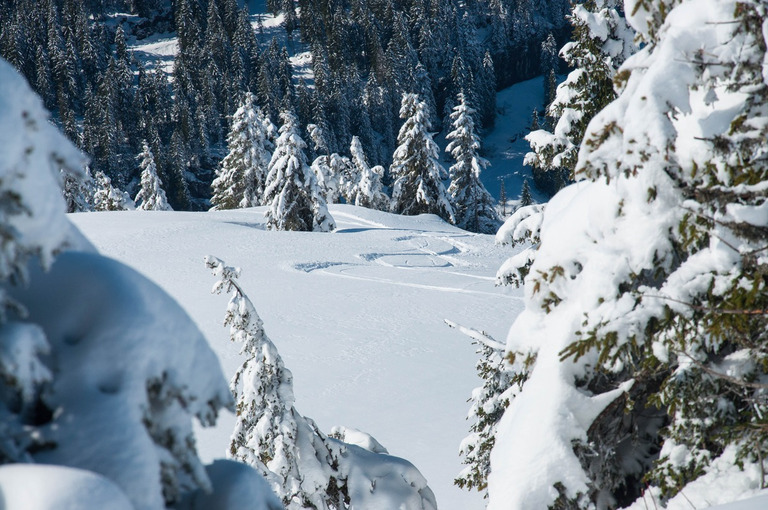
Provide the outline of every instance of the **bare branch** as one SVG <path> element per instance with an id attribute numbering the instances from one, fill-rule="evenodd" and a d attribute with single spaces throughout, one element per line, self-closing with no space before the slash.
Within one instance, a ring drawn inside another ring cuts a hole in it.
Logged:
<path id="1" fill-rule="evenodd" d="M 458 330 L 462 333 L 476 341 L 492 349 L 503 352 L 506 348 L 506 345 L 499 342 L 489 335 L 487 333 L 463 326 L 446 319 L 443 321 L 450 327 Z"/>

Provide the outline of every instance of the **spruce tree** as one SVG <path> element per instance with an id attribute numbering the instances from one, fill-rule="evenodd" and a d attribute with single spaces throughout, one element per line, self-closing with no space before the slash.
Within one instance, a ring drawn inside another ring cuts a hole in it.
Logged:
<path id="1" fill-rule="evenodd" d="M 506 217 L 507 198 L 505 186 L 505 180 L 501 178 L 500 187 L 499 202 L 501 205 L 502 209 L 501 213 L 502 217 Z"/>
<path id="2" fill-rule="evenodd" d="M 452 223 L 455 221 L 453 208 L 440 177 L 442 168 L 438 159 L 439 149 L 429 131 L 430 126 L 425 103 L 421 102 L 416 94 L 407 93 L 403 95 L 399 117 L 405 120 L 398 134 L 398 146 L 394 153 L 390 173 L 394 179 L 391 210 L 395 213 L 409 215 L 426 214 L 435 214 Z"/>
<path id="3" fill-rule="evenodd" d="M 63 181 L 63 192 L 67 208 L 67 213 L 82 212 L 89 212 L 94 210 L 94 200 L 95 184 L 88 168 L 86 167 L 81 175 L 61 170 Z"/>
<path id="4" fill-rule="evenodd" d="M 138 157 L 140 161 L 141 173 L 141 187 L 134 200 L 138 209 L 142 210 L 163 211 L 172 210 L 167 201 L 166 195 L 162 187 L 162 183 L 157 173 L 157 169 L 154 156 L 146 140 L 143 143 L 143 148 L 142 152 Z"/>
<path id="5" fill-rule="evenodd" d="M 334 203 L 338 202 L 342 192 L 341 187 L 341 182 L 343 170 L 343 161 L 339 160 L 340 156 L 336 153 L 330 154 L 330 134 L 326 128 L 327 124 L 323 120 L 320 124 L 307 124 L 307 130 L 314 146 L 312 151 L 319 155 L 312 161 L 311 168 L 318 186 L 324 199 L 327 203 Z"/>
<path id="6" fill-rule="evenodd" d="M 512 364 L 517 366 L 519 357 L 504 357 L 504 344 L 499 343 L 485 333 L 468 328 L 446 321 L 449 326 L 457 329 L 473 339 L 473 344 L 478 345 L 477 354 L 481 355 L 476 365 L 477 374 L 483 382 L 482 386 L 474 389 L 470 400 L 471 405 L 466 419 L 472 422 L 470 426 L 470 434 L 461 442 L 460 453 L 466 466 L 453 483 L 462 489 L 479 491 L 487 497 L 488 476 L 491 469 L 490 455 L 494 444 L 498 423 L 509 403 L 525 381 L 525 377 L 516 376 L 514 371 L 509 369 L 507 361 L 512 360 Z M 529 366 L 535 361 L 534 357 L 524 358 L 520 355 L 520 361 L 524 361 L 524 368 Z"/>
<path id="7" fill-rule="evenodd" d="M 50 123 L 50 117 L 22 77 L 0 59 L 0 151 L 5 161 L 0 167 L 0 228 L 4 243 L 0 255 L 0 425 L 0 464 L 29 464 L 21 485 L 18 507 L 166 508 L 175 506 L 183 493 L 212 488 L 195 450 L 192 417 L 205 427 L 214 423 L 219 410 L 232 404 L 215 356 L 192 321 L 169 296 L 130 268 L 100 255 L 72 227 L 64 213 L 65 204 L 60 192 L 60 169 L 79 175 L 87 159 Z M 35 480 L 43 496 L 30 494 L 28 481 Z M 57 489 L 42 486 L 45 480 L 56 480 Z M 31 464 L 46 465 L 45 474 Z M 4 488 L 10 473 L 3 469 Z"/>
<path id="8" fill-rule="evenodd" d="M 255 467 L 270 483 L 288 509 L 306 508 L 329 509 L 325 490 L 329 487 L 331 468 L 322 461 L 331 457 L 324 441 L 325 437 L 318 432 L 312 422 L 299 415 L 294 406 L 292 374 L 285 366 L 275 346 L 265 333 L 262 322 L 252 303 L 238 284 L 239 269 L 226 266 L 221 260 L 208 255 L 206 265 L 218 279 L 212 292 L 232 294 L 223 323 L 230 328 L 230 338 L 241 345 L 241 353 L 246 359 L 236 372 L 230 383 L 230 388 L 235 398 L 237 418 L 228 453 L 230 457 Z"/>
<path id="9" fill-rule="evenodd" d="M 268 169 L 268 173 L 265 184 L 264 203 L 269 206 L 266 215 L 268 228 L 275 230 L 328 231 L 335 229 L 333 219 L 327 209 L 325 200 L 314 176 L 307 163 L 304 151 L 306 144 L 299 134 L 296 116 L 291 111 L 283 111 L 280 116 L 283 122 Z"/>
<path id="10" fill-rule="evenodd" d="M 536 131 L 540 129 L 539 113 L 537 108 L 534 108 L 531 115 L 531 120 L 530 131 Z"/>
<path id="11" fill-rule="evenodd" d="M 189 160 L 187 147 L 184 141 L 182 132 L 177 128 L 173 133 L 171 140 L 169 151 L 169 155 L 166 161 L 167 165 L 165 173 L 166 179 L 163 179 L 167 187 L 168 192 L 167 196 L 170 204 L 174 210 L 190 210 L 192 202 L 186 175 L 188 170 Z"/>
<path id="12" fill-rule="evenodd" d="M 554 73 L 552 68 L 546 70 L 545 78 L 547 93 L 547 130 L 541 129 L 531 132 L 526 138 L 532 149 L 525 157 L 525 164 L 534 167 L 534 183 L 543 191 L 553 194 L 570 180 L 575 167 L 579 149 L 588 123 L 601 109 L 616 97 L 613 87 L 613 79 L 619 67 L 636 49 L 633 39 L 634 33 L 623 18 L 620 3 L 616 0 L 589 0 L 582 4 L 574 4 L 569 18 L 573 31 L 573 41 L 562 47 L 561 54 L 570 67 L 575 68 L 558 88 L 553 101 L 550 95 L 554 90 Z M 552 61 L 551 50 L 554 43 L 552 38 L 543 49 L 548 61 Z"/>
<path id="13" fill-rule="evenodd" d="M 111 180 L 104 172 L 98 171 L 94 173 L 95 188 L 93 198 L 93 206 L 95 211 L 119 211 L 130 210 L 135 208 L 134 204 L 128 194 L 113 185 Z"/>
<path id="14" fill-rule="evenodd" d="M 229 152 L 222 162 L 216 178 L 212 183 L 213 195 L 211 199 L 212 209 L 231 209 L 241 207 L 254 207 L 262 204 L 265 180 L 273 146 L 268 136 L 267 129 L 268 121 L 255 104 L 255 96 L 247 92 L 243 102 L 233 117 L 231 130 L 228 136 L 228 144 Z"/>
<path id="15" fill-rule="evenodd" d="M 519 202 L 519 207 L 525 207 L 531 205 L 533 201 L 530 190 L 529 183 L 528 179 L 525 179 L 522 187 Z"/>
<path id="16" fill-rule="evenodd" d="M 359 138 L 355 136 L 352 140 L 350 150 L 353 169 L 352 174 L 354 178 L 347 187 L 346 198 L 348 203 L 363 207 L 385 211 L 390 209 L 390 200 L 384 189 L 382 182 L 384 169 L 380 166 L 370 167 L 368 163 Z"/>
<path id="17" fill-rule="evenodd" d="M 539 219 L 541 242 L 509 262 L 521 270 L 529 302 L 511 329 L 508 349 L 523 345 L 538 351 L 538 359 L 520 393 L 510 403 L 496 441 L 489 487 L 491 509 L 523 509 L 532 498 L 554 508 L 626 507 L 632 503 L 670 507 L 701 507 L 723 503 L 734 496 L 711 483 L 715 477 L 746 487 L 765 487 L 767 386 L 768 294 L 766 287 L 768 219 L 765 194 L 768 85 L 763 65 L 767 56 L 763 28 L 768 18 L 762 2 L 695 0 L 680 3 L 654 0 L 627 3 L 628 17 L 644 45 L 617 76 L 618 97 L 590 121 L 575 170 L 579 185 L 553 197 Z M 521 448 L 523 423 L 538 423 L 577 410 L 584 419 L 568 430 L 537 430 L 549 440 L 539 448 Z M 546 475 L 534 482 L 522 472 L 535 461 Z M 542 402 L 543 396 L 567 396 L 554 406 Z M 551 449 L 566 453 L 556 458 L 547 454 Z M 707 125 L 706 135 L 690 127 Z M 567 247 L 556 238 L 567 233 Z M 511 488 L 512 479 L 525 489 Z"/>
<path id="18" fill-rule="evenodd" d="M 558 53 L 555 39 L 552 33 L 549 33 L 546 39 L 541 45 L 541 73 L 544 77 L 544 104 L 549 105 L 553 102 L 556 96 L 556 76 L 559 65 L 558 58 Z"/>
<path id="19" fill-rule="evenodd" d="M 475 110 L 468 105 L 464 94 L 460 92 L 457 98 L 458 104 L 451 115 L 453 129 L 445 138 L 450 141 L 445 150 L 455 159 L 455 164 L 450 167 L 451 181 L 448 191 L 454 209 L 455 223 L 458 227 L 474 232 L 493 234 L 501 224 L 493 199 L 480 180 L 480 173 L 490 163 L 479 155 L 480 141 L 475 132 L 474 119 Z"/>

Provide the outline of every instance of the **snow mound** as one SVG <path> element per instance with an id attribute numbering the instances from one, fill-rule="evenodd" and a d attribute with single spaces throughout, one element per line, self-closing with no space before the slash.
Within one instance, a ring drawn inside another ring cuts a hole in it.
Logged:
<path id="1" fill-rule="evenodd" d="M 35 454 L 36 461 L 72 466 L 98 473 L 112 480 L 130 496 L 136 508 L 159 508 L 163 506 L 163 492 L 198 485 L 208 489 L 207 476 L 194 451 L 190 418 L 195 415 L 204 426 L 214 424 L 219 408 L 231 406 L 232 399 L 216 358 L 200 332 L 176 302 L 158 287 L 123 264 L 92 253 L 66 252 L 58 256 L 48 272 L 36 268 L 31 271 L 30 285 L 24 289 L 13 289 L 12 296 L 29 310 L 27 320 L 41 326 L 50 344 L 54 385 L 45 403 L 56 411 L 55 426 L 50 431 L 57 448 Z M 161 478 L 178 476 L 177 486 L 161 487 Z"/>
<path id="2" fill-rule="evenodd" d="M 115 484 L 103 477 L 87 471 L 67 467 L 35 464 L 13 464 L 0 467 L 0 501 L 4 510 L 84 510 L 93 509 L 116 510 L 134 510 L 126 495 Z"/>
<path id="3" fill-rule="evenodd" d="M 180 503 L 176 506 L 174 510 L 283 510 L 283 505 L 271 490 L 268 483 L 253 469 L 239 462 L 228 460 L 217 460 L 205 467 L 214 492 L 209 493 L 202 490 L 198 490 L 190 494 Z"/>

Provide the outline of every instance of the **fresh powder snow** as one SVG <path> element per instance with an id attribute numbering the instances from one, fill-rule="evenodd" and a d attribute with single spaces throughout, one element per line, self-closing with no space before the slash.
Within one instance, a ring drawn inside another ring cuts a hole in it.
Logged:
<path id="1" fill-rule="evenodd" d="M 197 323 L 219 357 L 226 375 L 231 376 L 244 360 L 222 324 L 227 298 L 210 294 L 211 280 L 202 259 L 210 253 L 242 269 L 241 284 L 255 305 L 266 330 L 294 377 L 295 405 L 327 434 L 337 425 L 370 433 L 393 455 L 409 460 L 425 476 L 441 510 L 481 510 L 486 503 L 478 493 L 462 491 L 452 483 L 463 467 L 457 451 L 470 426 L 465 419 L 472 390 L 479 384 L 474 368 L 477 358 L 471 339 L 445 325 L 444 318 L 503 339 L 513 318 L 522 310 L 520 290 L 494 286 L 497 268 L 516 249 L 495 245 L 493 236 L 471 234 L 453 227 L 432 215 L 407 217 L 346 205 L 328 206 L 338 228 L 332 233 L 266 231 L 264 207 L 203 213 L 148 212 L 72 214 L 70 218 L 102 253 L 134 266 L 172 295 Z M 224 414 L 215 429 L 198 431 L 199 451 L 204 461 L 225 457 L 235 418 Z"/>

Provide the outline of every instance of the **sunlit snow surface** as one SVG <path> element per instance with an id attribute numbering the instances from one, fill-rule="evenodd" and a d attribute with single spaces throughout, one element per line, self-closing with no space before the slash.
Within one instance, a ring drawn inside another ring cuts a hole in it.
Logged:
<path id="1" fill-rule="evenodd" d="M 295 379 L 296 409 L 315 420 L 325 433 L 338 424 L 372 433 L 392 454 L 408 459 L 425 475 L 441 510 L 469 510 L 485 508 L 482 498 L 451 485 L 461 468 L 458 447 L 469 426 L 465 419 L 470 391 L 479 384 L 474 367 L 477 357 L 469 339 L 442 323 L 445 319 L 486 331 L 498 339 L 505 339 L 509 325 L 521 309 L 520 293 L 514 289 L 494 287 L 494 274 L 513 249 L 494 246 L 493 236 L 471 234 L 445 224 L 435 216 L 404 217 L 343 205 L 329 207 L 338 227 L 334 233 L 266 232 L 262 208 L 204 213 L 146 212 L 88 213 L 69 216 L 102 253 L 135 267 L 175 297 L 201 328 L 219 357 L 226 374 L 231 375 L 242 360 L 222 323 L 227 298 L 209 293 L 214 281 L 204 266 L 203 257 L 209 253 L 243 269 L 241 281 Z M 199 448 L 204 461 L 225 456 L 234 417 L 225 415 L 216 428 L 199 432 Z"/>

